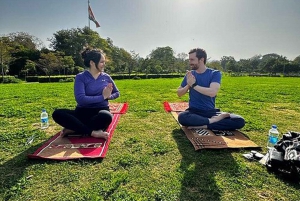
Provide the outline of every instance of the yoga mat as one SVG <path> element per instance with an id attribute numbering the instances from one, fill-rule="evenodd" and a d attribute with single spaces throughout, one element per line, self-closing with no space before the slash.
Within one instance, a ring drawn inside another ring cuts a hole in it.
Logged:
<path id="1" fill-rule="evenodd" d="M 113 114 L 122 114 L 126 113 L 126 112 L 128 109 L 128 103 L 109 103 L 110 112 Z"/>
<path id="2" fill-rule="evenodd" d="M 231 131 L 221 131 L 205 129 L 189 129 L 186 127 L 181 125 L 178 121 L 178 114 L 188 108 L 188 103 L 184 102 L 172 103 L 164 102 L 164 107 L 166 111 L 171 113 L 171 114 L 180 126 L 182 130 L 183 130 L 187 137 L 194 147 L 195 150 L 208 149 L 213 149 L 236 148 L 261 148 L 247 137 L 242 132 L 237 130 Z"/>
<path id="3" fill-rule="evenodd" d="M 27 155 L 29 158 L 38 159 L 68 160 L 72 159 L 87 158 L 103 158 L 106 156 L 110 142 L 112 138 L 114 131 L 121 116 L 123 114 L 127 111 L 128 107 L 128 103 L 114 103 L 110 112 L 114 113 L 112 122 L 106 131 L 110 134 L 107 140 L 101 138 L 87 137 L 75 136 L 61 137 L 62 131 L 60 131 L 53 136 L 52 138 L 47 141 L 39 148 L 32 154 Z"/>
<path id="4" fill-rule="evenodd" d="M 166 112 L 178 112 L 185 111 L 188 107 L 188 102 L 178 102 L 174 103 L 164 102 L 163 105 L 164 103 L 164 108 Z"/>

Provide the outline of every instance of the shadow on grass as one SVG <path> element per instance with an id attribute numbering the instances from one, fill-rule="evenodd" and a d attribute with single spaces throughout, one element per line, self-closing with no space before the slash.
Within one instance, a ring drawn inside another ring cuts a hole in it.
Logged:
<path id="1" fill-rule="evenodd" d="M 207 150 L 195 151 L 194 148 L 181 129 L 175 129 L 172 133 L 182 157 L 180 166 L 180 170 L 184 175 L 182 180 L 181 189 L 179 200 L 183 201 L 184 200 L 192 201 L 200 200 L 202 201 L 207 200 L 211 201 L 212 200 L 217 201 L 221 199 L 222 190 L 217 186 L 223 185 L 224 181 L 219 181 L 217 177 L 221 175 L 220 178 L 224 179 L 224 177 L 235 177 L 236 171 L 238 167 L 229 150 Z"/>
<path id="2" fill-rule="evenodd" d="M 0 166 L 0 197 L 4 200 L 9 200 L 13 197 L 15 197 L 22 193 L 25 186 L 33 175 L 30 175 L 29 170 L 37 169 L 40 170 L 43 166 L 45 164 L 68 163 L 70 165 L 71 164 L 78 165 L 78 163 L 101 163 L 103 159 L 102 158 L 96 159 L 89 159 L 89 158 L 59 161 L 58 160 L 40 159 L 29 159 L 26 155 L 31 154 L 41 146 L 42 146 L 44 142 L 40 143 L 40 144 L 30 147 L 9 160 Z"/>
<path id="3" fill-rule="evenodd" d="M 280 180 L 284 183 L 291 186 L 296 189 L 299 190 L 300 188 L 300 175 L 290 174 L 286 172 L 282 172 L 278 170 L 267 169 L 268 173 L 270 174 L 274 174 L 276 178 Z"/>

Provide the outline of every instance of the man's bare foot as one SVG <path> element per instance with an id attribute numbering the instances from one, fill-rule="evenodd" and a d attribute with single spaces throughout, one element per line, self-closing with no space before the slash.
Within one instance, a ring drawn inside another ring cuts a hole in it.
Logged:
<path id="1" fill-rule="evenodd" d="M 209 119 L 209 124 L 211 124 L 219 121 L 225 118 L 230 117 L 230 114 L 228 113 L 221 113 L 217 116 L 214 116 Z"/>
<path id="2" fill-rule="evenodd" d="M 63 137 L 69 134 L 75 133 L 75 131 L 69 129 L 63 128 L 63 130 L 61 132 L 61 136 Z"/>
<path id="3" fill-rule="evenodd" d="M 109 135 L 109 133 L 101 130 L 96 130 L 98 131 L 92 131 L 91 136 L 97 138 L 103 138 L 107 140 L 107 139 Z"/>

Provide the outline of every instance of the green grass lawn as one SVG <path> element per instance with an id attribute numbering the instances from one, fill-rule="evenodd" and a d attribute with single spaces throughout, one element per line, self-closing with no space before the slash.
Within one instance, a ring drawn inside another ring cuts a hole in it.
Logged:
<path id="1" fill-rule="evenodd" d="M 0 142 L 0 200 L 98 200 L 183 200 L 192 201 L 207 200 L 211 201 L 226 200 L 299 200 L 300 196 L 299 185 L 280 176 L 268 172 L 264 166 L 257 162 L 247 161 L 242 155 L 250 150 L 205 150 L 196 152 L 171 115 L 165 112 L 163 108 L 163 101 L 188 101 L 188 95 L 178 99 L 176 91 L 182 79 L 120 80 L 115 81 L 122 95 L 113 102 L 129 102 L 129 111 L 122 116 L 112 139 L 106 158 L 102 160 L 79 160 L 59 162 L 55 161 L 29 160 L 27 154 L 32 153 L 48 139 L 61 129 L 50 117 L 50 127 L 45 130 L 39 129 L 40 113 L 43 107 L 51 115 L 55 108 L 74 108 L 73 83 L 31 84 L 10 84 L 0 85 Z M 246 125 L 242 130 L 253 141 L 263 147 L 262 153 L 266 152 L 267 133 L 272 124 L 277 124 L 280 132 L 284 133 L 290 130 L 295 131 L 300 131 L 300 78 L 274 78 L 224 77 L 217 101 L 217 106 L 224 111 L 233 112 L 242 115 L 246 120 Z M 31 145 L 25 145 L 26 140 L 34 134 L 36 138 Z"/>

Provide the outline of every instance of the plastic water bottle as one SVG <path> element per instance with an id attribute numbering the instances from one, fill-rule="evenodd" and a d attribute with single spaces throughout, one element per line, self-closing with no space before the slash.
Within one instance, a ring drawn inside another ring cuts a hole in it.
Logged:
<path id="1" fill-rule="evenodd" d="M 274 146 L 277 142 L 279 137 L 279 133 L 277 129 L 277 126 L 276 125 L 272 125 L 271 129 L 269 130 L 268 139 L 267 147 L 270 149 L 274 147 Z"/>
<path id="2" fill-rule="evenodd" d="M 41 118 L 41 129 L 45 129 L 48 128 L 49 124 L 48 119 L 48 114 L 45 109 L 42 109 Z"/>

